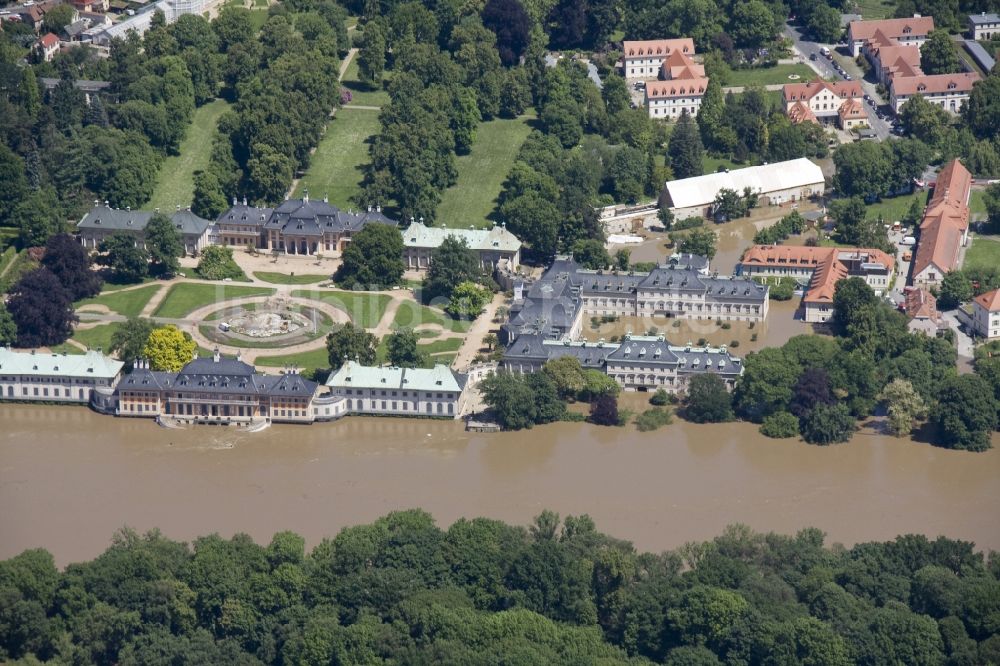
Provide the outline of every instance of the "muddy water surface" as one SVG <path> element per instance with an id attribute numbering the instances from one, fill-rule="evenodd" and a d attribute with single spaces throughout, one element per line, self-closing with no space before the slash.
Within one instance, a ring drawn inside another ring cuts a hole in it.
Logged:
<path id="1" fill-rule="evenodd" d="M 641 549 L 658 550 L 717 535 L 729 523 L 744 522 L 759 530 L 793 531 L 812 524 L 828 532 L 830 541 L 850 542 L 889 538 L 901 532 L 942 533 L 1000 550 L 1000 528 L 995 509 L 1000 493 L 1000 449 L 980 455 L 950 451 L 863 433 L 848 444 L 824 449 L 789 440 L 767 440 L 746 424 L 703 426 L 678 423 L 653 433 L 562 423 L 525 432 L 494 435 L 465 433 L 460 423 L 395 419 L 349 418 L 330 425 L 278 426 L 257 434 L 242 434 L 209 425 L 187 431 L 163 430 L 149 421 L 103 417 L 82 408 L 0 405 L 0 559 L 34 546 L 51 549 L 60 564 L 94 557 L 106 547 L 113 532 L 125 524 L 143 531 L 157 526 L 174 539 L 190 539 L 200 534 L 246 532 L 265 543 L 276 530 L 290 529 L 305 535 L 311 545 L 349 524 L 368 522 L 393 509 L 423 506 L 444 526 L 462 516 L 488 516 L 523 524 L 546 507 L 562 513 L 590 513 L 605 532 L 633 541 Z"/>

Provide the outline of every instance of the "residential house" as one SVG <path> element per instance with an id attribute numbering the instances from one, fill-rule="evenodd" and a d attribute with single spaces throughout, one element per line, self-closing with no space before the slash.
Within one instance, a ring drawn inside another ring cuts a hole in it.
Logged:
<path id="1" fill-rule="evenodd" d="M 971 192 L 972 175 L 956 158 L 946 165 L 938 175 L 933 194 L 929 201 L 920 225 L 920 232 L 911 273 L 913 285 L 928 288 L 938 285 L 946 273 L 958 269 L 960 250 L 967 242 L 970 212 L 968 204 Z"/>
<path id="2" fill-rule="evenodd" d="M 867 123 L 867 116 L 861 103 L 864 94 L 859 81 L 846 81 L 828 82 L 818 79 L 807 83 L 784 84 L 782 93 L 787 115 L 794 122 L 835 122 L 843 129 L 852 129 L 856 126 Z"/>
<path id="3" fill-rule="evenodd" d="M 89 404 L 97 391 L 112 391 L 120 379 L 123 363 L 105 355 L 99 350 L 91 350 L 84 354 L 46 353 L 37 351 L 17 352 L 5 347 L 0 347 L 0 401 L 27 401 Z"/>
<path id="4" fill-rule="evenodd" d="M 146 211 L 133 211 L 129 208 L 123 210 L 109 207 L 106 203 L 92 208 L 77 225 L 79 240 L 84 247 L 96 250 L 103 240 L 117 232 L 124 232 L 135 238 L 136 246 L 145 247 L 145 229 L 154 213 Z M 188 209 L 182 209 L 178 206 L 176 211 L 168 215 L 178 230 L 186 253 L 193 256 L 209 244 L 209 229 L 211 222 L 196 215 Z"/>
<path id="5" fill-rule="evenodd" d="M 762 206 L 792 203 L 823 194 L 825 190 L 825 178 L 819 166 L 805 157 L 793 160 L 767 164 L 666 182 L 660 203 L 670 208 L 676 220 L 702 216 L 708 218 L 712 216 L 716 197 L 721 189 L 727 188 L 742 193 L 746 187 L 757 193 Z"/>
<path id="6" fill-rule="evenodd" d="M 467 376 L 454 371 L 446 365 L 437 364 L 432 369 L 365 366 L 348 359 L 337 371 L 331 374 L 326 383 L 332 398 L 345 400 L 345 413 L 369 415 L 415 416 L 458 419 L 465 412 L 467 396 Z"/>
<path id="7" fill-rule="evenodd" d="M 47 33 L 38 40 L 35 45 L 35 50 L 40 58 L 46 62 L 51 61 L 59 51 L 60 45 L 60 40 L 54 33 Z"/>
<path id="8" fill-rule="evenodd" d="M 490 274 L 501 263 L 509 269 L 515 269 L 519 266 L 521 243 L 518 238 L 506 229 L 506 225 L 495 225 L 489 229 L 462 229 L 442 227 L 428 227 L 420 222 L 413 222 L 403 231 L 404 251 L 404 260 L 409 270 L 425 270 L 429 268 L 434 250 L 440 246 L 446 238 L 453 237 L 463 240 L 478 257 L 482 269 Z"/>
<path id="9" fill-rule="evenodd" d="M 857 57 L 865 43 L 875 37 L 879 33 L 904 45 L 921 46 L 927 39 L 928 35 L 934 28 L 933 18 L 916 15 L 909 18 L 893 18 L 889 19 L 853 21 L 848 25 L 847 42 L 853 57 Z"/>
<path id="10" fill-rule="evenodd" d="M 1000 288 L 980 295 L 973 299 L 973 310 L 972 327 L 976 335 L 991 340 L 1000 338 Z"/>
<path id="11" fill-rule="evenodd" d="M 351 242 L 351 237 L 369 223 L 378 223 L 396 226 L 396 222 L 383 215 L 380 207 L 362 212 L 344 211 L 328 203 L 326 199 L 321 201 L 311 200 L 307 192 L 302 199 L 290 199 L 273 208 L 248 206 L 245 199 L 241 205 L 234 198 L 232 207 L 217 218 L 211 241 L 215 244 L 236 247 L 248 246 L 291 254 L 312 255 L 342 251 Z"/>
<path id="12" fill-rule="evenodd" d="M 238 359 L 222 359 L 217 350 L 212 357 L 196 358 L 188 363 L 178 372 L 152 371 L 146 361 L 138 360 L 133 371 L 119 382 L 115 392 L 114 413 L 119 416 L 144 417 L 191 423 L 246 424 L 268 422 L 309 423 L 317 419 L 314 404 L 318 385 L 293 372 L 276 375 L 258 374 L 254 367 Z"/>
<path id="13" fill-rule="evenodd" d="M 776 245 L 754 245 L 745 253 L 737 269 L 738 274 L 750 277 L 779 278 L 786 277 L 794 279 L 806 286 L 802 302 L 805 322 L 820 323 L 827 321 L 833 315 L 833 298 L 837 282 L 848 277 L 861 277 L 878 295 L 887 292 L 891 287 L 895 261 L 893 257 L 878 249 L 853 248 L 807 247 Z"/>
<path id="14" fill-rule="evenodd" d="M 578 359 L 584 368 L 598 370 L 613 379 L 626 391 L 654 391 L 661 388 L 670 393 L 677 393 L 685 390 L 691 377 L 698 374 L 717 373 L 731 389 L 743 371 L 742 359 L 734 356 L 723 346 L 719 348 L 671 345 L 663 336 L 639 336 L 626 334 L 620 342 L 614 343 L 550 339 L 538 334 L 522 334 L 505 350 L 500 367 L 509 372 L 523 373 L 538 372 L 547 361 L 564 356 L 572 356 Z"/>
<path id="15" fill-rule="evenodd" d="M 908 329 L 912 332 L 921 332 L 929 336 L 935 336 L 948 328 L 947 323 L 941 318 L 936 305 L 936 298 L 927 289 L 906 286 L 904 296 L 903 309 L 909 320 Z"/>
<path id="16" fill-rule="evenodd" d="M 656 119 L 667 119 L 674 120 L 680 117 L 685 110 L 691 117 L 696 117 L 708 84 L 708 79 L 704 77 L 647 82 L 645 89 L 645 103 L 650 117 Z"/>
<path id="17" fill-rule="evenodd" d="M 979 14 L 973 14 L 968 16 L 968 34 L 974 40 L 989 40 L 1000 37 L 1000 14 L 983 12 Z"/>
<path id="18" fill-rule="evenodd" d="M 920 65 L 920 50 L 917 46 L 909 45 L 901 45 L 878 34 L 878 39 L 867 42 L 863 50 L 863 54 L 871 65 L 876 79 L 880 83 L 888 87 L 895 77 L 904 78 L 919 77 L 923 75 Z"/>
<path id="19" fill-rule="evenodd" d="M 655 79 L 660 74 L 665 62 L 672 54 L 677 53 L 687 56 L 693 55 L 696 51 L 692 38 L 632 41 L 624 41 L 622 59 L 624 77 L 630 81 Z"/>
<path id="20" fill-rule="evenodd" d="M 915 95 L 923 96 L 929 102 L 938 106 L 956 116 L 971 94 L 974 84 L 982 78 L 975 72 L 963 72 L 963 73 L 901 77 L 894 77 L 890 83 L 890 104 L 894 111 L 898 112 L 906 101 Z"/>

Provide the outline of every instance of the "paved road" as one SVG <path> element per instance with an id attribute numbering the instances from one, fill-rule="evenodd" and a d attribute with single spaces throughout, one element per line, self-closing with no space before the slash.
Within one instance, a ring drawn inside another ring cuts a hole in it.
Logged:
<path id="1" fill-rule="evenodd" d="M 844 70 L 861 83 L 863 91 L 879 105 L 886 103 L 877 93 L 875 84 L 862 79 L 860 70 L 850 57 L 838 55 L 834 49 L 835 45 L 826 45 L 811 41 L 805 38 L 796 26 L 785 24 L 784 34 L 793 41 L 793 51 L 798 54 L 824 79 L 842 80 L 844 78 L 835 68 L 833 62 L 820 53 L 820 48 L 825 46 L 834 52 L 834 57 Z M 891 136 L 889 121 L 879 119 L 872 104 L 865 102 L 865 107 L 869 120 L 869 126 L 876 131 L 879 140 L 885 140 Z M 816 60 L 809 60 L 812 54 L 816 54 Z"/>

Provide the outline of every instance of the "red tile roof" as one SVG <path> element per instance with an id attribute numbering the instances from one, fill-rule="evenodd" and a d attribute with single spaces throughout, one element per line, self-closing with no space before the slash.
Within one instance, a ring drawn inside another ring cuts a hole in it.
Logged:
<path id="1" fill-rule="evenodd" d="M 793 106 L 788 109 L 787 114 L 791 122 L 798 124 L 804 122 L 818 122 L 817 118 L 812 110 L 804 102 L 796 101 Z"/>
<path id="2" fill-rule="evenodd" d="M 39 43 L 41 44 L 43 48 L 51 48 L 59 44 L 59 38 L 55 34 L 51 33 L 47 33 L 39 39 Z"/>
<path id="3" fill-rule="evenodd" d="M 894 39 L 910 35 L 927 35 L 934 27 L 933 17 L 912 17 L 910 18 L 899 18 L 879 20 L 859 21 L 850 22 L 848 32 L 850 39 L 859 41 L 870 39 L 879 31 L 887 37 Z"/>
<path id="4" fill-rule="evenodd" d="M 811 99 L 822 91 L 827 90 L 842 99 L 862 97 L 863 93 L 860 81 L 849 81 L 827 82 L 818 79 L 807 83 L 784 84 L 783 89 L 783 95 L 786 102 Z"/>
<path id="5" fill-rule="evenodd" d="M 628 41 L 623 41 L 623 58 L 633 58 L 655 56 L 661 56 L 665 58 L 674 50 L 694 54 L 695 48 L 692 37 L 675 39 Z"/>
<path id="6" fill-rule="evenodd" d="M 996 312 L 1000 311 L 1000 289 L 996 289 L 978 296 L 973 301 L 978 304 L 990 312 Z"/>
<path id="7" fill-rule="evenodd" d="M 857 99 L 850 99 L 843 103 L 839 109 L 838 112 L 841 118 L 845 120 L 867 119 L 867 115 L 862 104 Z"/>
<path id="8" fill-rule="evenodd" d="M 694 95 L 699 96 L 703 95 L 707 87 L 708 82 L 708 78 L 696 78 L 692 79 L 685 79 L 661 81 L 653 81 L 647 82 L 645 90 L 647 98 L 662 98 Z"/>
<path id="9" fill-rule="evenodd" d="M 943 273 L 956 269 L 962 240 L 969 223 L 969 212 L 968 203 L 971 190 L 972 175 L 956 158 L 944 167 L 938 175 L 936 185 L 920 226 L 920 239 L 914 259 L 913 276 L 917 275 L 932 265 Z"/>
<path id="10" fill-rule="evenodd" d="M 911 76 L 903 76 L 897 75 L 892 79 L 891 86 L 895 95 L 927 94 L 953 92 L 970 92 L 974 84 L 981 79 L 978 73 L 972 72 L 965 73 Z"/>
<path id="11" fill-rule="evenodd" d="M 905 291 L 905 310 L 908 317 L 916 319 L 929 319 L 936 322 L 939 318 L 936 306 L 936 299 L 930 292 L 925 289 L 913 287 L 907 287 Z"/>

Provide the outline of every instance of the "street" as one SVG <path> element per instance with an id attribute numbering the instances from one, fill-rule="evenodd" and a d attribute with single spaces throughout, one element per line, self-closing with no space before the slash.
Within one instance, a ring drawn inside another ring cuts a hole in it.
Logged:
<path id="1" fill-rule="evenodd" d="M 851 58 L 837 52 L 835 44 L 826 45 L 806 40 L 796 26 L 785 23 L 784 34 L 793 41 L 793 51 L 802 57 L 805 62 L 824 79 L 841 80 L 845 78 L 835 69 L 833 60 L 829 60 L 819 51 L 824 45 L 832 51 L 833 57 L 852 78 L 860 82 L 863 91 L 878 105 L 882 106 L 884 111 L 888 110 L 887 102 L 878 95 L 875 84 L 865 80 L 860 70 Z M 864 101 L 865 110 L 868 116 L 868 124 L 876 133 L 879 142 L 891 137 L 891 115 L 886 115 L 886 119 L 881 119 L 877 116 L 875 107 L 871 103 Z M 817 55 L 815 60 L 810 59 L 812 54 Z"/>

